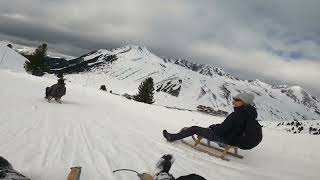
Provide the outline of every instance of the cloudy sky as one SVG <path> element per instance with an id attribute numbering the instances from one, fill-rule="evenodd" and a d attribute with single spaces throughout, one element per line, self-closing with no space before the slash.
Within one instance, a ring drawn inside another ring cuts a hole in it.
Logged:
<path id="1" fill-rule="evenodd" d="M 5 40 L 20 44 L 31 46 L 36 46 L 43 42 L 48 44 L 49 50 L 74 56 L 78 56 L 93 50 L 104 48 L 112 48 L 130 44 L 146 46 L 153 53 L 161 57 L 185 58 L 195 62 L 219 66 L 236 77 L 248 79 L 258 79 L 270 83 L 300 85 L 320 99 L 320 20 L 320 0 L 200 0 L 187 0 L 181 1 L 167 0 L 32 0 L 0 0 L 0 40 Z"/>

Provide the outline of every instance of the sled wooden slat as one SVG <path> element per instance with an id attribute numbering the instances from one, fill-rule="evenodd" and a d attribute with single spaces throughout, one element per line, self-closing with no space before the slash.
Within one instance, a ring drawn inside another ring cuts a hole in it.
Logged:
<path id="1" fill-rule="evenodd" d="M 183 140 L 181 140 L 182 142 L 183 143 L 188 146 L 196 150 L 207 154 L 214 157 L 224 159 L 222 160 L 229 161 L 229 159 L 225 157 L 209 151 L 202 149 L 198 146 L 196 146 L 192 145 L 187 142 Z"/>
<path id="2" fill-rule="evenodd" d="M 182 139 L 181 141 L 185 144 L 201 152 L 203 152 L 215 157 L 225 160 L 229 161 L 230 160 L 225 157 L 227 154 L 238 158 L 243 159 L 243 156 L 239 155 L 238 152 L 238 147 L 234 146 L 227 145 L 223 148 L 224 149 L 213 146 L 210 145 L 210 140 L 207 139 L 207 144 L 200 141 L 205 138 L 203 138 L 199 136 L 195 137 L 193 134 L 192 138 L 195 143 L 193 145 L 187 142 Z M 208 150 L 201 148 L 201 146 L 209 147 L 207 148 L 221 152 L 220 154 L 215 153 Z M 234 151 L 234 153 L 228 151 L 231 149 L 235 150 Z M 187 127 L 183 128 L 182 127 L 181 131 L 187 129 Z M 201 145 L 200 147 L 199 144 Z"/>
<path id="3" fill-rule="evenodd" d="M 224 153 L 238 158 L 243 159 L 243 156 L 238 154 L 238 147 L 234 146 L 229 146 L 228 144 L 226 148 L 222 149 L 214 146 L 212 146 L 209 144 L 208 144 L 201 142 L 201 139 L 203 138 L 197 138 L 193 136 L 192 135 L 192 139 L 195 141 L 195 144 L 194 146 L 200 145 L 199 144 L 213 149 Z M 235 150 L 234 151 L 234 153 L 229 151 L 231 149 Z M 228 146 L 228 149 L 225 149 L 227 148 Z"/>
<path id="4" fill-rule="evenodd" d="M 80 179 L 81 171 L 81 167 L 71 167 L 70 170 L 71 168 L 69 175 L 68 174 L 67 180 L 78 180 Z"/>

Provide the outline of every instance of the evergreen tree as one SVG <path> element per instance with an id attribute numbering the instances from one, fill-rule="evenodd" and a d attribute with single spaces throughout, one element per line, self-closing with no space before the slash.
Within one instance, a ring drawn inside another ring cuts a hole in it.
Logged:
<path id="1" fill-rule="evenodd" d="M 39 76 L 43 76 L 45 72 L 48 72 L 48 66 L 44 63 L 44 59 L 47 54 L 47 44 L 43 44 L 39 46 L 32 55 L 29 60 L 25 62 L 24 67 L 28 73 L 30 73 L 33 75 Z"/>
<path id="2" fill-rule="evenodd" d="M 153 85 L 154 87 L 153 79 L 150 77 L 149 77 L 141 83 L 138 89 L 138 94 L 134 96 L 134 100 L 141 102 L 147 103 L 150 104 L 154 103 L 154 97 L 153 99 L 154 89 Z"/>

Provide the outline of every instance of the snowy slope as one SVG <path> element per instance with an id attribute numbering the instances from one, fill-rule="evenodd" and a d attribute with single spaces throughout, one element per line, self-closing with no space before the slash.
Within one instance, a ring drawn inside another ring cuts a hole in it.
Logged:
<path id="1" fill-rule="evenodd" d="M 220 68 L 212 66 L 198 64 L 183 60 L 162 59 L 153 54 L 145 47 L 130 45 L 110 50 L 101 49 L 82 56 L 76 59 L 68 61 L 65 68 L 60 67 L 63 63 L 57 68 L 51 70 L 57 72 L 61 71 L 82 72 L 77 74 L 69 74 L 66 76 L 69 82 L 76 84 L 98 88 L 104 83 L 108 90 L 121 94 L 127 93 L 133 95 L 137 93 L 138 86 L 145 78 L 150 77 L 154 78 L 156 92 L 155 95 L 155 103 L 159 105 L 175 107 L 185 109 L 196 110 L 197 106 L 201 105 L 228 112 L 232 112 L 232 97 L 239 92 L 250 92 L 254 93 L 256 97 L 255 104 L 259 112 L 258 119 L 272 121 L 276 121 L 311 120 L 320 119 L 320 102 L 301 87 L 297 86 L 288 86 L 284 85 L 278 86 L 272 85 L 256 80 L 240 80 L 225 72 Z M 22 69 L 25 59 L 2 44 L 0 51 L 0 57 L 4 57 L 0 63 L 0 68 Z"/>
<path id="2" fill-rule="evenodd" d="M 159 106 L 140 103 L 86 86 L 71 83 L 67 83 L 67 94 L 63 98 L 63 104 L 47 103 L 43 98 L 45 87 L 54 84 L 56 80 L 32 76 L 25 73 L 18 73 L 0 69 L 0 81 L 5 85 L 0 87 L 0 155 L 8 159 L 14 167 L 30 178 L 36 180 L 47 180 L 66 179 L 70 166 L 82 166 L 82 172 L 81 179 L 91 179 L 96 180 L 115 179 L 120 180 L 137 179 L 133 173 L 126 173 L 112 174 L 112 170 L 120 168 L 129 168 L 144 172 L 152 172 L 156 162 L 164 153 L 172 153 L 176 159 L 171 171 L 176 177 L 192 173 L 197 173 L 211 180 L 250 180 L 263 179 L 299 180 L 303 179 L 318 180 L 320 176 L 318 172 L 320 155 L 320 144 L 318 136 L 303 134 L 293 134 L 267 128 L 263 129 L 264 139 L 258 147 L 249 151 L 240 151 L 244 156 L 243 160 L 233 158 L 228 162 L 214 158 L 186 147 L 179 142 L 171 143 L 166 142 L 161 134 L 162 129 L 166 129 L 170 132 L 177 131 L 183 126 L 197 125 L 206 127 L 213 123 L 219 123 L 224 119 L 195 112 L 173 110 Z"/>
<path id="3" fill-rule="evenodd" d="M 162 59 L 151 53 L 144 47 L 130 45 L 125 47 L 109 50 L 99 50 L 82 56 L 83 61 L 92 61 L 91 65 L 96 64 L 100 65 L 88 72 L 66 75 L 67 79 L 74 83 L 99 88 L 101 84 L 105 84 L 108 90 L 122 94 L 127 93 L 132 95 L 137 93 L 138 86 L 145 78 L 150 77 L 154 78 L 156 92 L 155 97 L 155 103 L 159 105 L 172 106 L 180 108 L 195 110 L 198 105 L 202 105 L 210 107 L 216 110 L 221 110 L 231 112 L 232 97 L 239 92 L 250 92 L 254 93 L 256 97 L 255 104 L 259 112 L 259 119 L 273 121 L 312 120 L 320 118 L 320 105 L 319 101 L 306 92 L 303 88 L 296 86 L 291 87 L 287 86 L 275 86 L 256 80 L 251 81 L 238 79 L 225 72 L 220 68 L 192 63 L 185 60 L 178 60 Z M 117 60 L 110 62 L 106 59 L 112 55 L 116 55 Z"/>
<path id="4" fill-rule="evenodd" d="M 33 54 L 35 51 L 36 47 L 31 47 L 18 44 L 13 43 L 8 41 L 0 41 L 0 44 L 5 45 L 10 44 L 12 45 L 14 50 L 20 53 L 20 54 L 29 55 Z M 47 53 L 48 57 L 57 58 L 63 58 L 68 60 L 70 59 L 74 59 L 75 57 L 59 53 L 53 52 L 51 50 L 50 46 L 48 47 L 48 51 Z"/>
<path id="5" fill-rule="evenodd" d="M 25 71 L 23 67 L 24 62 L 27 60 L 27 59 L 13 50 L 14 49 L 9 48 L 4 44 L 0 42 L 0 69 L 9 69 L 19 71 Z"/>

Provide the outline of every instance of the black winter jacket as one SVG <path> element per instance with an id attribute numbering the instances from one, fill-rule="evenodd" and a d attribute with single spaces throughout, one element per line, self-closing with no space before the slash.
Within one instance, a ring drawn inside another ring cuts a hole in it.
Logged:
<path id="1" fill-rule="evenodd" d="M 222 139 L 223 143 L 231 145 L 237 146 L 242 149 L 250 149 L 254 147 L 259 144 L 262 138 L 262 134 L 261 127 L 256 120 L 257 116 L 256 108 L 250 105 L 234 108 L 234 112 L 233 112 L 220 124 L 215 124 L 208 127 L 213 130 L 215 136 Z M 248 131 L 248 127 L 253 128 L 259 128 L 257 130 L 250 131 L 255 133 L 254 135 L 250 134 L 250 137 L 246 136 L 246 131 Z"/>
<path id="2" fill-rule="evenodd" d="M 50 88 L 50 96 L 51 96 L 55 98 L 57 97 L 60 98 L 64 95 L 66 94 L 66 88 L 64 83 L 59 83 L 52 85 Z"/>

